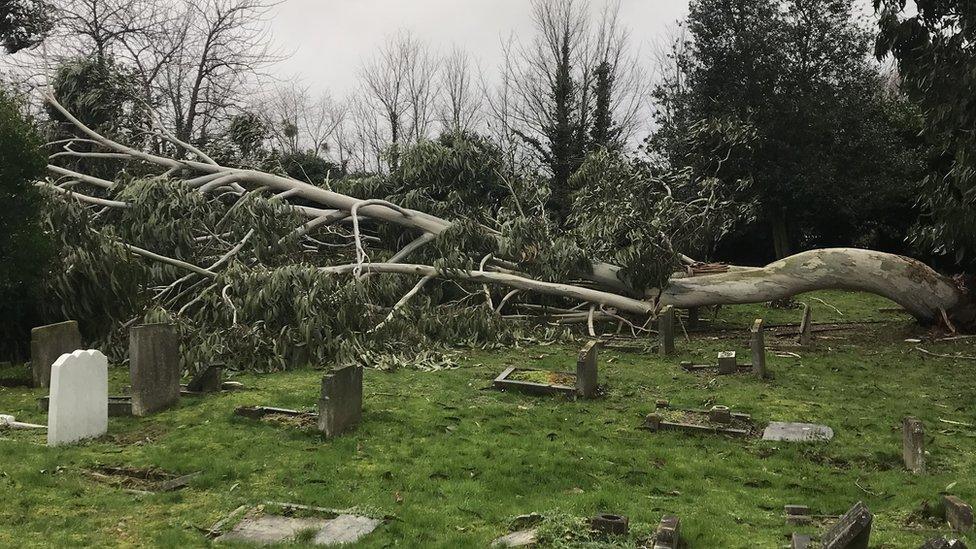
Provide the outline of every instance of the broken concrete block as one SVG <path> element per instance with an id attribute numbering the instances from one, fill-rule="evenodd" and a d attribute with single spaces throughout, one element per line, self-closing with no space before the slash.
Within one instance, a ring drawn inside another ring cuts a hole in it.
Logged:
<path id="1" fill-rule="evenodd" d="M 727 375 L 736 373 L 737 369 L 736 351 L 724 351 L 718 353 L 718 368 L 719 374 Z"/>
<path id="2" fill-rule="evenodd" d="M 906 417 L 903 421 L 903 457 L 904 463 L 907 469 L 916 474 L 925 473 L 924 427 L 921 421 L 913 417 Z"/>
<path id="3" fill-rule="evenodd" d="M 669 305 L 663 308 L 659 313 L 658 320 L 658 327 L 660 342 L 660 354 L 663 356 L 669 356 L 675 354 L 675 344 L 674 333 L 675 315 L 673 306 Z"/>
<path id="4" fill-rule="evenodd" d="M 598 340 L 591 340 L 585 344 L 579 353 L 576 370 L 576 385 L 577 393 L 583 398 L 592 398 L 596 396 L 598 384 L 598 354 L 597 352 L 599 344 Z"/>
<path id="5" fill-rule="evenodd" d="M 946 514 L 946 518 L 952 528 L 959 532 L 967 532 L 973 529 L 974 523 L 974 516 L 972 507 L 959 498 L 953 495 L 942 495 L 942 501 Z"/>
<path id="6" fill-rule="evenodd" d="M 132 406 L 132 414 L 136 416 L 145 416 L 166 408 L 176 403 L 180 395 L 180 371 L 179 336 L 176 325 L 165 323 L 134 326 L 130 331 L 130 347 L 129 351 Z"/>
<path id="7" fill-rule="evenodd" d="M 333 437 L 353 428 L 360 423 L 362 416 L 363 384 L 363 368 L 359 366 L 348 366 L 337 369 L 322 378 L 321 397 L 318 402 L 319 410 L 318 428 L 329 438 Z"/>
<path id="8" fill-rule="evenodd" d="M 362 538 L 374 531 L 383 521 L 363 516 L 343 514 L 327 522 L 319 531 L 312 542 L 316 545 L 337 545 L 357 542 Z"/>
<path id="9" fill-rule="evenodd" d="M 822 542 L 824 549 L 868 549 L 873 516 L 862 502 L 857 502 L 849 511 L 839 518 L 838 522 L 831 527 L 822 537 Z"/>
<path id="10" fill-rule="evenodd" d="M 607 513 L 602 513 L 591 518 L 590 523 L 592 529 L 608 535 L 627 535 L 629 531 L 629 521 L 628 517 Z"/>
<path id="11" fill-rule="evenodd" d="M 713 405 L 709 411 L 709 420 L 718 423 L 732 423 L 732 415 L 730 410 L 727 406 L 719 405 Z"/>
<path id="12" fill-rule="evenodd" d="M 32 328 L 31 333 L 31 366 L 34 386 L 45 388 L 50 386 L 52 364 L 62 355 L 71 353 L 82 348 L 81 337 L 77 322 L 73 320 Z"/>
<path id="13" fill-rule="evenodd" d="M 654 538 L 654 549 L 677 549 L 680 545 L 680 520 L 677 516 L 671 515 L 664 515 L 661 520 Z"/>

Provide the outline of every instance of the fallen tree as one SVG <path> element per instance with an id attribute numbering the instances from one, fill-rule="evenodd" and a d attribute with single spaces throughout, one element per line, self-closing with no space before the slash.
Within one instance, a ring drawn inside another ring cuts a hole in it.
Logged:
<path id="1" fill-rule="evenodd" d="M 679 219 L 670 233 L 653 224 L 657 255 L 642 265 L 640 252 L 631 253 L 639 262 L 628 267 L 587 259 L 583 250 L 538 234 L 533 242 L 516 235 L 511 226 L 529 235 L 540 227 L 511 194 L 520 216 L 501 230 L 471 218 L 450 220 L 382 198 L 354 196 L 266 171 L 225 166 L 160 127 L 148 132 L 173 146 L 173 155 L 154 154 L 116 142 L 88 128 L 49 95 L 45 99 L 80 135 L 51 143 L 50 179 L 36 183 L 57 197 L 84 207 L 49 217 L 54 230 L 61 231 L 68 249 L 75 250 L 60 282 L 64 301 L 79 291 L 74 277 L 85 275 L 86 284 L 95 286 L 99 269 L 121 269 L 131 254 L 149 261 L 152 266 L 132 266 L 134 282 L 112 281 L 111 287 L 130 303 L 106 315 L 125 327 L 148 312 L 194 322 L 209 343 L 202 354 L 227 354 L 228 348 L 250 338 L 270 338 L 270 353 L 293 354 L 292 347 L 303 350 L 296 359 L 322 358 L 364 335 L 383 340 L 382 333 L 398 323 L 401 334 L 433 321 L 443 330 L 450 319 L 496 328 L 506 304 L 533 295 L 577 305 L 563 316 L 587 322 L 592 333 L 594 318 L 614 320 L 637 335 L 663 304 L 684 307 L 763 302 L 821 289 L 850 289 L 875 293 L 896 301 L 922 322 L 971 320 L 971 299 L 955 282 L 912 259 L 873 251 L 843 248 L 804 252 L 761 268 L 731 267 L 722 272 L 693 276 L 696 262 L 675 250 L 680 240 L 674 233 L 689 230 L 687 219 Z M 125 173 L 140 173 L 111 181 L 84 172 L 89 161 L 125 162 Z M 435 294 L 426 301 L 432 315 L 409 318 L 408 305 L 424 292 Z M 635 281 L 654 280 L 643 269 L 676 274 L 655 288 Z M 683 213 L 704 218 L 710 215 L 692 200 Z M 665 184 L 661 202 L 676 203 Z M 430 289 L 432 279 L 453 283 Z M 291 289 L 292 297 L 275 299 L 283 289 Z M 400 275 L 395 282 L 381 282 L 389 274 Z M 502 299 L 490 287 L 503 287 Z M 362 347 L 350 353 L 362 357 Z"/>

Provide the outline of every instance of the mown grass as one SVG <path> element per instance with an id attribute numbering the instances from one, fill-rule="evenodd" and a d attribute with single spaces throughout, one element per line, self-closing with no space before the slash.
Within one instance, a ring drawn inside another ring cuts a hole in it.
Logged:
<path id="1" fill-rule="evenodd" d="M 824 332 L 813 350 L 793 349 L 801 358 L 768 355 L 774 378 L 761 384 L 748 375 L 724 376 L 686 374 L 678 366 L 679 360 L 712 361 L 718 350 L 735 349 L 748 358 L 748 324 L 759 315 L 771 323 L 795 322 L 801 313 L 754 306 L 724 307 L 716 317 L 728 332 L 692 335 L 678 344 L 680 355 L 666 361 L 652 354 L 605 349 L 599 354 L 604 397 L 590 402 L 498 392 L 489 388 L 493 377 L 509 364 L 570 371 L 577 351 L 575 345 L 530 346 L 499 351 L 460 351 L 459 369 L 430 373 L 406 370 L 390 373 L 368 370 L 365 375 L 364 423 L 354 432 L 328 442 L 316 433 L 235 417 L 233 408 L 247 403 L 311 409 L 317 399 L 321 372 L 314 369 L 238 377 L 249 390 L 203 398 L 185 397 L 177 408 L 144 419 L 112 418 L 107 437 L 74 447 L 46 448 L 42 433 L 0 431 L 0 546 L 124 546 L 193 547 L 213 544 L 200 532 L 239 506 L 272 500 L 335 508 L 359 506 L 396 516 L 361 543 L 365 547 L 484 547 L 506 531 L 511 517 L 535 511 L 552 516 L 585 517 L 605 511 L 629 515 L 636 538 L 651 532 L 663 513 L 678 513 L 690 548 L 782 547 L 791 531 L 816 531 L 784 524 L 783 504 L 805 504 L 822 514 L 839 514 L 860 499 L 876 514 L 871 547 L 917 547 L 929 533 L 905 525 L 909 513 L 950 485 L 961 498 L 976 504 L 976 362 L 924 356 L 903 340 L 926 333 L 905 315 L 877 311 L 893 304 L 861 293 L 823 292 L 799 298 L 812 303 L 815 321 L 885 320 L 853 331 Z M 832 442 L 801 445 L 669 432 L 651 433 L 637 428 L 660 397 L 691 408 L 720 402 L 760 420 L 795 420 L 828 424 L 837 434 Z M 83 470 L 98 465 L 161 468 L 175 473 L 204 472 L 182 491 L 152 495 L 135 495 L 91 480 Z M 904 415 L 917 415 L 927 427 L 930 473 L 916 477 L 902 468 L 900 424 Z M 45 422 L 35 405 L 40 390 L 0 387 L 0 413 L 12 413 L 22 421 Z M 933 352 L 976 354 L 972 340 L 923 344 Z M 110 375 L 114 394 L 127 382 L 127 373 L 115 368 Z M 841 315 L 813 297 L 839 308 Z"/>

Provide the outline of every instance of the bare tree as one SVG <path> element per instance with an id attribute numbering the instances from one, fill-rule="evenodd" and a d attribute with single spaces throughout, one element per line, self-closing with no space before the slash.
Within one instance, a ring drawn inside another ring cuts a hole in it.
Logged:
<path id="1" fill-rule="evenodd" d="M 467 132 L 476 129 L 480 123 L 482 114 L 482 104 L 480 91 L 474 86 L 470 57 L 464 50 L 455 47 L 450 54 L 444 60 L 442 65 L 439 79 L 441 91 L 438 112 L 438 117 L 442 127 L 450 131 L 461 132 Z"/>
<path id="2" fill-rule="evenodd" d="M 383 127 L 371 128 L 368 132 L 374 139 L 385 133 L 385 146 L 388 150 L 389 168 L 394 169 L 398 166 L 400 151 L 404 144 L 426 138 L 433 120 L 436 90 L 430 85 L 438 63 L 425 44 L 406 32 L 401 32 L 379 49 L 376 55 L 362 66 L 360 74 L 365 92 L 360 108 L 372 108 L 376 114 L 371 117 L 360 111 L 359 120 L 367 122 L 378 122 L 381 117 Z"/>
<path id="3" fill-rule="evenodd" d="M 308 87 L 293 83 L 278 86 L 270 95 L 261 97 L 262 108 L 251 110 L 259 111 L 275 142 L 277 148 L 289 153 L 312 152 L 317 155 L 324 155 L 330 147 L 330 141 L 337 132 L 346 115 L 345 105 L 334 100 L 330 93 L 325 92 L 313 98 Z"/>

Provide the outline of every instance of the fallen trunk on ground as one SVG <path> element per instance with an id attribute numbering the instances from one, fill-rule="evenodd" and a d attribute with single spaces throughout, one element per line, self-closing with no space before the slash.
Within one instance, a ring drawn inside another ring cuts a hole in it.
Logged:
<path id="1" fill-rule="evenodd" d="M 362 280 L 375 273 L 413 276 L 420 280 L 392 306 L 392 311 L 369 333 L 388 323 L 403 306 L 433 278 L 484 284 L 484 295 L 489 309 L 500 315 L 507 300 L 517 293 L 557 296 L 589 308 L 590 325 L 595 314 L 628 322 L 617 313 L 632 315 L 631 329 L 635 329 L 664 304 L 685 307 L 766 302 L 813 290 L 844 289 L 874 293 L 894 300 L 922 322 L 947 321 L 955 315 L 970 321 L 972 308 L 970 298 L 955 283 L 918 261 L 896 255 L 851 248 L 824 249 L 800 253 L 760 268 L 733 267 L 722 273 L 702 268 L 706 275 L 674 276 L 660 292 L 629 286 L 621 277 L 622 268 L 603 262 L 592 262 L 592 269 L 571 276 L 584 282 L 540 280 L 520 271 L 515 258 L 486 255 L 477 269 L 405 263 L 407 259 L 453 226 L 452 221 L 378 199 L 361 199 L 272 173 L 222 166 L 200 151 L 164 132 L 156 134 L 198 159 L 192 160 L 155 155 L 120 144 L 91 130 L 65 110 L 51 95 L 45 99 L 86 137 L 62 140 L 65 152 L 52 155 L 52 160 L 66 153 L 73 158 L 123 158 L 157 167 L 161 180 L 180 180 L 190 192 L 205 195 L 215 202 L 230 195 L 234 203 L 223 219 L 246 197 L 269 192 L 309 220 L 289 229 L 288 236 L 302 240 L 312 250 L 325 244 L 310 235 L 343 222 L 352 223 L 351 231 L 341 228 L 335 233 L 348 239 L 343 247 L 356 260 L 317 268 L 319 273 Z M 155 299 L 180 315 L 199 304 L 201 293 L 220 287 L 216 282 L 201 290 L 201 286 L 213 281 L 252 236 L 253 230 L 237 242 L 224 242 L 218 229 L 197 237 L 202 242 L 217 242 L 224 246 L 220 259 L 207 268 L 120 241 L 128 252 L 187 271 L 186 276 L 166 283 Z M 49 168 L 55 180 L 37 183 L 101 211 L 126 210 L 132 205 L 112 194 L 116 183 L 52 164 Z M 416 236 L 382 263 L 370 263 L 365 242 L 369 238 L 362 233 L 362 221 L 393 223 Z M 237 325 L 236 289 L 225 283 L 220 291 L 223 303 L 233 310 L 233 325 Z M 495 310 L 488 284 L 505 286 L 520 291 L 509 293 Z M 76 152 L 70 147 L 76 143 L 94 144 L 108 152 Z M 87 185 L 106 196 L 91 196 L 75 189 Z M 501 241 L 503 236 L 491 228 L 481 227 L 492 238 Z M 237 262 L 244 265 L 261 264 L 253 259 Z M 680 263 L 688 264 L 692 260 L 679 255 Z M 281 235 L 279 245 L 287 239 Z"/>

